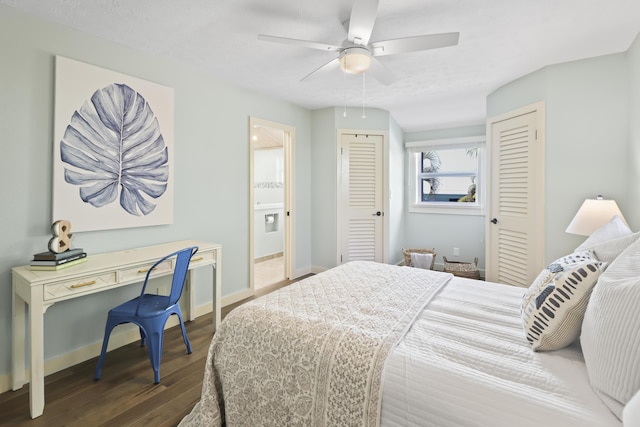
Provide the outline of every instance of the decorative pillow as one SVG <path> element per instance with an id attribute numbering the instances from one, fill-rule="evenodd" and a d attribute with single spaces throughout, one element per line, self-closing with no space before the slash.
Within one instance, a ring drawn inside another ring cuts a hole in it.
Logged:
<path id="1" fill-rule="evenodd" d="M 585 315 L 582 328 L 581 343 L 587 369 L 592 387 L 604 402 L 618 418 L 622 418 L 623 408 L 640 388 L 640 316 L 638 312 L 640 305 L 640 239 L 622 252 L 601 276 L 597 287 L 595 288 Z"/>
<path id="2" fill-rule="evenodd" d="M 592 251 L 584 251 L 575 253 L 556 260 L 544 269 L 538 276 L 522 299 L 521 315 L 526 338 L 530 343 L 534 351 L 544 351 L 561 349 L 569 345 L 579 336 L 582 322 L 592 289 L 606 265 L 595 257 Z"/>
<path id="3" fill-rule="evenodd" d="M 585 250 L 593 246 L 593 245 L 632 234 L 631 230 L 625 222 L 616 214 L 610 221 L 592 233 L 581 245 L 576 248 L 574 252 Z"/>

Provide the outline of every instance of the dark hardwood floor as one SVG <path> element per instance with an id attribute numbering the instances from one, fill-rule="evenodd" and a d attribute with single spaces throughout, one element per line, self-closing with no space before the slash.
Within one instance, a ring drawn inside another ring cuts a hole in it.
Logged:
<path id="1" fill-rule="evenodd" d="M 32 420 L 29 415 L 28 385 L 17 391 L 8 391 L 0 394 L 0 426 L 54 427 L 61 426 L 176 426 L 183 417 L 190 412 L 200 396 L 205 363 L 210 341 L 213 335 L 210 316 L 206 315 L 186 324 L 187 333 L 192 345 L 192 354 L 188 355 L 178 326 L 166 330 L 161 371 L 161 382 L 155 386 L 146 348 L 142 348 L 137 341 L 108 353 L 103 367 L 101 380 L 93 381 L 93 374 L 98 358 L 92 359 L 45 377 L 45 408 L 42 416 Z M 288 281 L 261 289 L 257 297 L 294 282 Z M 250 299 L 225 307 L 222 311 L 223 318 L 229 311 Z"/>

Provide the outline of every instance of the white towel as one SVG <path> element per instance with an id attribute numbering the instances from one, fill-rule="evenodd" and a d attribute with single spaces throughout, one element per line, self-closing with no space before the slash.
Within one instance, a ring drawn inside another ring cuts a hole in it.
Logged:
<path id="1" fill-rule="evenodd" d="M 413 267 L 425 269 L 431 269 L 432 262 L 433 258 L 433 254 L 429 253 L 415 253 L 411 252 L 411 264 Z"/>

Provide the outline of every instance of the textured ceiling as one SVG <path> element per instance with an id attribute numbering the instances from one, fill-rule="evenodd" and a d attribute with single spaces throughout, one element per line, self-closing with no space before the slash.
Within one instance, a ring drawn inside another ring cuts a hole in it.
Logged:
<path id="1" fill-rule="evenodd" d="M 484 122 L 486 96 L 502 85 L 547 65 L 625 51 L 640 31 L 640 0 L 381 0 L 371 41 L 445 32 L 460 32 L 459 46 L 383 57 L 381 61 L 400 78 L 393 85 L 385 86 L 370 78 L 366 80 L 366 105 L 388 110 L 406 132 L 479 123 Z M 259 33 L 340 45 L 347 36 L 342 23 L 349 18 L 352 2 L 345 0 L 91 0 L 0 0 L 0 3 L 136 49 L 167 57 L 195 67 L 237 85 L 281 98 L 311 109 L 346 105 L 362 107 L 362 76 L 344 76 L 338 69 L 310 81 L 300 82 L 301 78 L 333 58 L 334 53 L 277 44 L 256 40 Z"/>

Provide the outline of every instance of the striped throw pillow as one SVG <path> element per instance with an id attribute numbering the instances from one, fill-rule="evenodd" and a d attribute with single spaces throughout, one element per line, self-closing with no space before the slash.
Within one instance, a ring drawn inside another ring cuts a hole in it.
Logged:
<path id="1" fill-rule="evenodd" d="M 572 343 L 579 336 L 584 315 L 592 290 L 600 275 L 604 270 L 606 263 L 599 261 L 591 250 L 572 254 L 554 261 L 541 272 L 523 297 L 521 309 L 521 316 L 526 338 L 535 351 L 545 351 L 562 349 Z"/>
<path id="2" fill-rule="evenodd" d="M 604 403 L 621 419 L 624 407 L 640 389 L 640 240 L 638 240 L 618 256 L 601 276 L 592 296 L 584 318 L 580 340 L 591 385 Z"/>

